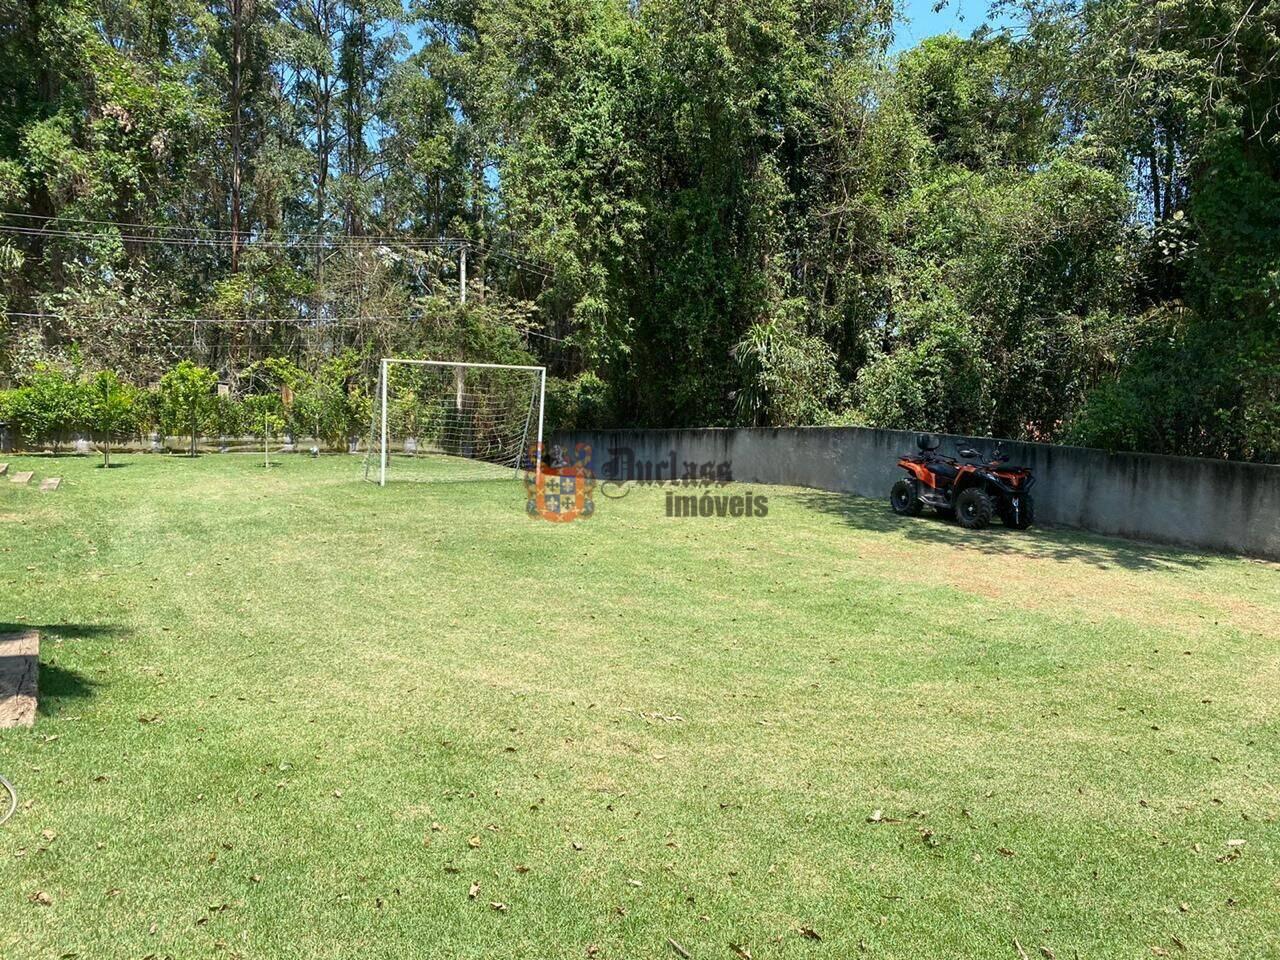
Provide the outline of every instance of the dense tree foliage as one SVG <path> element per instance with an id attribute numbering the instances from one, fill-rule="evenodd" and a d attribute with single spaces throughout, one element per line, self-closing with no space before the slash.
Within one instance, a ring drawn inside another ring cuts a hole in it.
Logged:
<path id="1" fill-rule="evenodd" d="M 968 432 L 1254 460 L 1280 460 L 1280 12 L 1241 0 L 996 0 L 1004 28 L 934 38 L 889 57 L 895 10 L 887 0 L 509 0 L 0 0 L 0 382 L 42 391 L 103 369 L 146 387 L 186 359 L 242 394 L 270 396 L 285 376 L 267 358 L 292 363 L 297 416 L 337 445 L 360 413 L 381 354 L 548 363 L 552 421 L 565 426 L 850 423 Z M 269 432 L 276 414 L 219 401 L 203 381 L 191 432 L 245 415 Z M 173 420 L 177 401 L 129 401 L 134 417 Z"/>

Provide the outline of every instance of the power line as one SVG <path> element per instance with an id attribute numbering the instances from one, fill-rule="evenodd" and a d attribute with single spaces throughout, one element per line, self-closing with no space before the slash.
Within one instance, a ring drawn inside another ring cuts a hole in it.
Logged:
<path id="1" fill-rule="evenodd" d="M 367 240 L 363 238 L 333 238 L 321 240 L 294 240 L 290 241 L 260 240 L 245 234 L 243 241 L 227 237 L 193 237 L 151 236 L 132 234 L 107 235 L 81 230 L 30 227 L 0 223 L 0 233 L 39 238 L 56 238 L 88 241 L 119 240 L 124 243 L 219 248 L 237 247 L 243 250 L 256 248 L 333 250 L 378 247 L 406 249 L 455 249 L 466 245 L 466 241 L 427 239 L 400 240 L 393 243 Z"/>
<path id="2" fill-rule="evenodd" d="M 407 314 L 401 315 L 366 315 L 331 317 L 222 318 L 214 317 L 191 317 L 136 315 L 91 315 L 48 312 L 4 311 L 4 316 L 13 319 L 116 321 L 125 323 L 179 325 L 264 326 L 274 324 L 286 324 L 357 327 L 369 323 L 418 321 L 426 318 L 422 315 Z M 566 338 L 556 337 L 521 325 L 512 325 L 522 333 L 557 342 L 568 342 Z"/>
<path id="3" fill-rule="evenodd" d="M 229 318 L 198 316 L 189 317 L 148 315 L 90 315 L 71 313 L 5 311 L 6 317 L 34 319 L 72 319 L 145 323 L 186 324 L 217 324 L 230 325 L 235 324 L 258 325 L 278 323 L 315 324 L 337 324 L 361 322 L 406 321 L 423 319 L 421 315 L 365 315 L 330 317 L 320 316 Z"/>
<path id="4" fill-rule="evenodd" d="M 434 237 L 407 237 L 403 235 L 375 234 L 356 236 L 330 236 L 318 231 L 310 232 L 259 230 L 233 231 L 229 229 L 171 224 L 149 224 L 138 222 L 105 220 L 11 212 L 3 212 L 0 216 L 42 223 L 73 224 L 155 232 L 170 232 L 179 231 L 230 238 L 239 236 L 247 239 L 253 236 L 280 238 L 284 240 L 319 240 L 363 242 L 385 241 L 389 243 L 421 242 L 459 244 L 472 243 L 467 238 L 450 236 Z M 187 239 L 210 239 L 198 236 Z"/>
<path id="5" fill-rule="evenodd" d="M 549 279 L 553 276 L 551 264 L 537 258 L 479 244 L 463 237 L 421 237 L 381 234 L 353 236 L 331 236 L 318 232 L 309 233 L 265 230 L 250 230 L 239 232 L 218 228 L 103 220 L 6 212 L 1 216 L 45 225 L 0 224 L 0 232 L 25 236 L 91 240 L 114 239 L 86 229 L 74 229 L 50 224 L 78 224 L 84 227 L 102 227 L 116 230 L 147 231 L 143 234 L 121 232 L 118 237 L 122 242 L 221 247 L 231 246 L 280 248 L 327 249 L 374 246 L 405 249 L 456 248 L 467 247 L 485 255 L 496 256 Z M 188 233 L 192 236 L 172 236 L 176 232 Z"/>

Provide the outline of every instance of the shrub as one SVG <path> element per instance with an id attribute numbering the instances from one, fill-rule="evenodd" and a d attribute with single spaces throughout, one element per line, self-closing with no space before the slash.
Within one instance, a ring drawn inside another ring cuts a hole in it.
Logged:
<path id="1" fill-rule="evenodd" d="M 219 437 L 232 437 L 242 435 L 246 430 L 247 412 L 243 403 L 230 395 L 218 395 L 212 401 L 208 418 L 209 429 Z"/>
<path id="2" fill-rule="evenodd" d="M 283 404 L 278 394 L 252 394 L 244 397 L 242 402 L 246 429 L 250 435 L 266 441 L 277 436 L 283 432 L 286 425 Z"/>
<path id="3" fill-rule="evenodd" d="M 85 393 L 80 384 L 57 369 L 42 364 L 37 366 L 24 387 L 14 392 L 10 404 L 19 432 L 27 443 L 50 444 L 56 454 L 70 433 L 83 426 L 86 420 Z"/>
<path id="4" fill-rule="evenodd" d="M 899 347 L 872 360 L 860 371 L 857 382 L 858 418 L 873 427 L 941 432 L 952 430 L 973 433 L 984 433 L 987 418 L 982 415 L 986 399 L 984 388 L 987 366 L 975 336 L 958 325 L 943 322 L 935 325 L 916 343 Z"/>
<path id="5" fill-rule="evenodd" d="M 97 443 L 104 459 L 104 467 L 110 467 L 111 448 L 113 443 L 126 438 L 135 431 L 138 423 L 138 391 L 130 385 L 122 382 L 115 373 L 103 370 L 82 385 L 84 424 Z"/>
<path id="6" fill-rule="evenodd" d="M 178 431 L 187 430 L 191 437 L 191 456 L 195 455 L 202 424 L 212 408 L 217 379 L 211 371 L 190 361 L 184 360 L 163 376 L 160 383 L 163 417 L 162 422 Z"/>
<path id="7" fill-rule="evenodd" d="M 547 381 L 545 418 L 548 429 L 565 430 L 605 429 L 614 424 L 613 398 L 610 386 L 593 373 L 585 372 L 570 380 L 550 376 Z"/>

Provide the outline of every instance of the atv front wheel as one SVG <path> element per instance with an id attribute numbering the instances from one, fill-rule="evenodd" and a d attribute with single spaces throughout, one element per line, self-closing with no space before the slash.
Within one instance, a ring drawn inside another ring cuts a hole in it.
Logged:
<path id="1" fill-rule="evenodd" d="M 919 497 L 917 481 L 908 478 L 904 478 L 897 481 L 891 489 L 890 498 L 892 508 L 896 514 L 907 516 L 918 516 L 921 512 L 923 504 Z"/>
<path id="2" fill-rule="evenodd" d="M 1016 498 L 1017 502 L 1016 510 L 1011 499 L 1003 508 L 1001 514 L 1002 519 L 1005 525 L 1020 530 L 1029 528 L 1034 523 L 1034 504 L 1031 496 L 1025 494 Z"/>
<path id="3" fill-rule="evenodd" d="M 982 529 L 988 526 L 991 520 L 994 506 L 992 499 L 982 490 L 975 486 L 966 489 L 960 493 L 955 502 L 955 513 L 959 525 L 966 529 L 975 530 Z"/>

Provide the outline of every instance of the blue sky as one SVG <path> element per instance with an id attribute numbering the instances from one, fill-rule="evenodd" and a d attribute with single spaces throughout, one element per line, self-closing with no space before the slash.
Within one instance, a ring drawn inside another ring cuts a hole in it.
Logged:
<path id="1" fill-rule="evenodd" d="M 904 18 L 899 22 L 891 51 L 896 52 L 910 48 L 925 38 L 951 31 L 966 38 L 976 29 L 986 22 L 989 0 L 949 0 L 941 11 L 934 13 L 933 8 L 938 0 L 903 0 Z"/>

